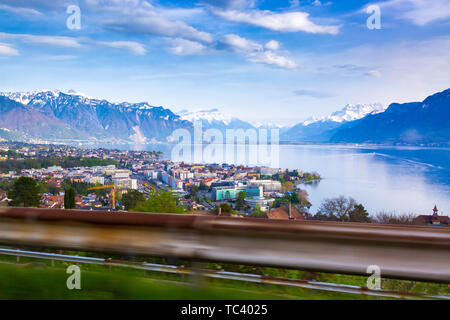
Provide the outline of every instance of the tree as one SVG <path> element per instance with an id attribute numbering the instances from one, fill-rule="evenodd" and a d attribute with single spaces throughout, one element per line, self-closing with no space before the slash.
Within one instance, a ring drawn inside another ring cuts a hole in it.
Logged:
<path id="1" fill-rule="evenodd" d="M 46 193 L 50 193 L 54 195 L 58 194 L 59 193 L 61 189 L 55 184 L 50 183 L 42 181 L 37 182 L 37 183 L 39 190 L 39 192 L 43 194 Z"/>
<path id="2" fill-rule="evenodd" d="M 67 189 L 66 187 L 64 198 L 64 208 L 67 209 L 73 209 L 76 207 L 75 198 L 75 191 L 73 188 L 69 187 Z"/>
<path id="3" fill-rule="evenodd" d="M 235 206 L 236 210 L 243 210 L 247 207 L 246 206 L 245 202 L 246 192 L 242 191 L 238 193 L 238 200 L 237 198 Z"/>
<path id="4" fill-rule="evenodd" d="M 129 211 L 136 208 L 138 204 L 145 201 L 145 198 L 143 194 L 137 190 L 132 189 L 128 189 L 127 193 L 123 194 L 122 199 L 122 204 L 125 208 L 125 210 Z"/>
<path id="5" fill-rule="evenodd" d="M 357 204 L 355 200 L 351 197 L 347 198 L 343 196 L 336 197 L 338 198 L 325 199 L 321 205 L 319 210 L 315 216 L 316 219 L 320 220 L 350 222 L 350 214 L 355 208 Z"/>
<path id="6" fill-rule="evenodd" d="M 293 188 L 293 183 L 289 181 L 284 181 L 286 182 L 282 182 L 282 191 L 285 192 L 292 192 Z"/>
<path id="7" fill-rule="evenodd" d="M 299 204 L 300 202 L 299 197 L 298 199 L 298 194 L 295 192 L 293 192 L 289 194 L 288 198 L 289 202 L 291 202 L 293 204 Z"/>
<path id="8" fill-rule="evenodd" d="M 355 206 L 353 210 L 349 212 L 349 221 L 352 222 L 370 223 L 372 221 L 371 220 L 367 211 L 362 204 L 359 204 Z"/>
<path id="9" fill-rule="evenodd" d="M 205 183 L 201 182 L 199 188 L 200 191 L 208 191 L 209 189 L 209 188 Z"/>
<path id="10" fill-rule="evenodd" d="M 143 202 L 138 203 L 137 207 L 133 211 L 147 212 L 162 213 L 184 213 L 185 209 L 179 205 L 178 200 L 173 196 L 171 192 L 167 191 L 161 192 L 157 192 L 153 191 L 149 199 Z"/>
<path id="11" fill-rule="evenodd" d="M 9 192 L 12 188 L 14 184 L 14 181 L 5 179 L 1 180 L 0 181 L 0 189 L 4 190 L 5 192 Z"/>
<path id="12" fill-rule="evenodd" d="M 250 215 L 248 216 L 255 217 L 259 217 L 264 216 L 265 213 L 263 212 L 258 204 L 255 204 L 254 209 Z"/>
<path id="13" fill-rule="evenodd" d="M 214 210 L 215 213 L 218 214 L 219 214 L 219 207 L 220 209 L 221 215 L 223 215 L 230 216 L 234 211 L 232 207 L 232 206 L 227 203 L 223 203 L 219 205 L 221 206 L 216 206 Z"/>
<path id="14" fill-rule="evenodd" d="M 16 180 L 12 188 L 8 194 L 8 198 L 12 200 L 9 204 L 11 206 L 34 207 L 38 207 L 40 202 L 39 189 L 35 180 L 31 178 L 27 177 L 21 177 Z"/>
<path id="15" fill-rule="evenodd" d="M 309 200 L 309 195 L 307 191 L 302 189 L 298 189 L 296 192 L 299 203 L 300 206 L 310 208 L 312 205 L 310 201 Z"/>
<path id="16" fill-rule="evenodd" d="M 198 191 L 199 191 L 199 187 L 195 185 L 191 185 L 189 190 L 189 194 L 191 199 L 196 202 L 199 202 Z"/>
<path id="17" fill-rule="evenodd" d="M 416 221 L 417 215 L 412 213 L 406 214 L 397 214 L 394 212 L 384 212 L 384 211 L 376 214 L 375 216 L 371 217 L 372 223 L 383 224 L 416 224 Z"/>

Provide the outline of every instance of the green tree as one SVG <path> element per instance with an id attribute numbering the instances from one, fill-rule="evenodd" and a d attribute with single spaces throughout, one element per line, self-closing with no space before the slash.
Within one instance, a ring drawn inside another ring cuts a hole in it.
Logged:
<path id="1" fill-rule="evenodd" d="M 245 199 L 246 195 L 246 193 L 244 191 L 240 191 L 238 195 L 238 200 L 237 198 L 235 206 L 236 210 L 242 210 L 246 209 Z"/>
<path id="2" fill-rule="evenodd" d="M 215 213 L 218 214 L 219 214 L 219 207 L 220 209 L 221 215 L 230 216 L 234 211 L 231 205 L 227 203 L 223 203 L 219 205 L 221 206 L 216 206 L 214 210 Z"/>
<path id="3" fill-rule="evenodd" d="M 35 180 L 31 178 L 27 177 L 21 177 L 16 180 L 12 188 L 8 194 L 8 198 L 13 200 L 9 204 L 10 206 L 33 207 L 38 207 L 40 202 L 39 189 Z"/>
<path id="4" fill-rule="evenodd" d="M 205 183 L 201 182 L 199 188 L 200 191 L 208 191 L 209 189 L 209 188 Z"/>
<path id="5" fill-rule="evenodd" d="M 282 181 L 282 191 L 285 192 L 291 192 L 293 191 L 293 187 L 294 187 L 292 182 L 288 181 L 284 181 L 283 183 Z"/>
<path id="6" fill-rule="evenodd" d="M 191 185 L 189 191 L 190 198 L 194 201 L 198 203 L 199 201 L 198 193 L 199 189 L 199 187 L 195 185 Z"/>
<path id="7" fill-rule="evenodd" d="M 254 217 L 261 217 L 265 215 L 265 213 L 263 212 L 258 204 L 255 204 L 254 210 L 252 212 L 249 216 Z"/>
<path id="8" fill-rule="evenodd" d="M 145 201 L 145 198 L 143 194 L 137 190 L 129 189 L 128 189 L 127 193 L 123 194 L 122 199 L 122 205 L 124 206 L 125 210 L 129 211 L 136 208 L 140 203 Z"/>
<path id="9" fill-rule="evenodd" d="M 349 212 L 349 221 L 352 222 L 370 223 L 372 221 L 371 220 L 367 211 L 363 205 L 361 204 L 359 204 L 355 206 L 353 210 Z"/>
<path id="10" fill-rule="evenodd" d="M 179 204 L 177 199 L 173 196 L 171 192 L 167 191 L 162 192 L 153 192 L 148 200 L 143 202 L 139 203 L 133 211 L 147 212 L 162 213 L 185 213 L 185 209 Z"/>
<path id="11" fill-rule="evenodd" d="M 41 194 L 48 193 L 50 193 L 54 195 L 58 194 L 60 192 L 60 188 L 57 185 L 50 183 L 42 181 L 38 181 L 40 182 L 37 182 L 38 187 Z"/>
<path id="12" fill-rule="evenodd" d="M 9 192 L 12 188 L 14 184 L 14 181 L 5 179 L 4 179 L 0 181 L 0 189 L 4 190 L 5 192 Z"/>
<path id="13" fill-rule="evenodd" d="M 75 197 L 75 191 L 73 188 L 69 187 L 67 189 L 66 187 L 64 198 L 64 208 L 67 209 L 72 209 L 76 208 Z"/>

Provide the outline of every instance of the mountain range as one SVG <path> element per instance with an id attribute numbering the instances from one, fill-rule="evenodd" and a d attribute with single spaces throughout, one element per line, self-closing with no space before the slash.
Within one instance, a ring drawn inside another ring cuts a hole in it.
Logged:
<path id="1" fill-rule="evenodd" d="M 59 139 L 118 142 L 144 143 L 154 141 L 164 141 L 176 128 L 192 128 L 192 123 L 181 119 L 179 115 L 174 114 L 171 110 L 161 107 L 152 106 L 147 103 L 111 103 L 107 101 L 88 97 L 71 91 L 66 93 L 59 91 L 40 91 L 28 93 L 0 93 L 0 127 L 8 129 L 23 135 L 24 138 L 30 138 L 46 140 Z"/>
<path id="2" fill-rule="evenodd" d="M 181 119 L 193 123 L 196 121 L 201 121 L 204 129 L 217 129 L 223 131 L 227 129 L 242 129 L 246 130 L 250 128 L 254 128 L 254 126 L 248 122 L 238 119 L 239 118 L 229 116 L 222 113 L 216 108 L 207 110 L 195 111 L 192 112 L 187 110 L 180 111 L 176 114 L 180 115 Z"/>
<path id="3" fill-rule="evenodd" d="M 345 123 L 351 122 L 365 117 L 368 115 L 382 112 L 386 109 L 380 104 L 362 104 L 352 105 L 348 104 L 343 108 L 341 110 L 337 111 L 326 117 L 318 118 L 311 118 L 305 121 L 284 130 L 282 132 L 280 137 L 282 141 L 291 142 L 328 142 L 336 131 Z"/>
<path id="4" fill-rule="evenodd" d="M 280 142 L 342 143 L 415 144 L 438 145 L 448 145 L 450 140 L 450 88 L 426 98 L 423 102 L 393 103 L 386 109 L 382 104 L 366 104 L 348 105 L 324 118 L 311 118 L 290 127 L 281 127 L 271 124 L 261 124 L 242 120 L 222 114 L 218 109 L 212 109 L 192 112 L 185 110 L 175 113 L 168 109 L 160 106 L 153 106 L 145 102 L 137 103 L 111 103 L 106 100 L 93 98 L 73 91 L 47 91 L 0 93 L 0 139 L 30 141 L 43 140 L 53 142 L 96 142 L 144 144 L 154 142 L 166 142 L 174 130 L 181 129 L 192 130 L 195 121 L 201 120 L 204 129 L 215 128 L 225 133 L 226 129 L 280 128 Z"/>
<path id="5" fill-rule="evenodd" d="M 361 119 L 347 123 L 342 125 L 339 130 L 332 135 L 329 142 L 342 142 L 386 144 L 437 145 L 450 145 L 450 89 L 448 89 L 427 97 L 424 101 L 399 104 L 400 103 L 392 103 L 383 113 L 371 114 Z"/>

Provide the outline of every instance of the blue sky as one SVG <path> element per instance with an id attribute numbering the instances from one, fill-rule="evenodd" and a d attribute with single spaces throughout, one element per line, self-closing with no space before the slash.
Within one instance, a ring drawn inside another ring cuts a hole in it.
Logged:
<path id="1" fill-rule="evenodd" d="M 292 125 L 311 116 L 324 116 L 350 103 L 388 103 L 423 100 L 426 96 L 450 87 L 450 2 L 446 0 L 388 0 L 380 1 L 330 0 L 208 0 L 186 1 L 101 0 L 0 0 L 0 91 L 29 91 L 45 89 L 73 90 L 117 102 L 124 101 L 134 102 L 145 101 L 175 110 L 201 110 L 217 108 L 223 112 L 243 119 Z M 77 5 L 81 11 L 81 30 L 72 30 L 65 25 L 69 15 L 66 11 L 69 5 Z M 365 10 L 371 4 L 377 5 L 381 12 L 381 29 L 368 29 L 366 22 L 370 15 Z"/>

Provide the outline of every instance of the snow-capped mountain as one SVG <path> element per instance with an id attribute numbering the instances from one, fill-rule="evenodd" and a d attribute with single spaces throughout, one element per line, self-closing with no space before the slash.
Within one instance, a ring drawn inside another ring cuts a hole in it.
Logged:
<path id="1" fill-rule="evenodd" d="M 185 110 L 180 111 L 177 113 L 181 119 L 193 123 L 196 121 L 202 121 L 202 126 L 205 128 L 211 128 L 220 130 L 229 129 L 244 129 L 253 128 L 252 124 L 234 117 L 229 116 L 222 113 L 216 108 L 207 110 L 193 111 L 192 112 Z"/>
<path id="2" fill-rule="evenodd" d="M 450 132 L 449 128 L 450 120 L 450 89 L 428 96 L 424 101 L 404 103 L 393 103 L 383 112 L 369 115 L 357 121 L 345 123 L 339 129 L 331 138 L 330 142 L 380 143 L 389 144 L 421 144 L 441 146 L 450 146 Z"/>
<path id="3" fill-rule="evenodd" d="M 319 117 L 312 117 L 307 120 L 297 124 L 288 129 L 284 130 L 281 135 L 281 139 L 284 141 L 291 141 L 324 142 L 331 138 L 335 130 L 343 124 L 349 122 L 361 119 L 371 114 L 376 114 L 384 111 L 386 107 L 377 103 L 372 104 L 359 104 L 353 105 L 349 104 L 340 110 L 335 112 L 325 117 L 317 118 Z"/>
<path id="4" fill-rule="evenodd" d="M 233 118 L 220 112 L 217 108 L 212 109 L 196 111 L 192 111 L 184 110 L 178 112 L 178 115 L 182 118 L 180 119 L 186 120 L 192 122 L 199 120 L 206 121 L 209 123 L 218 122 L 223 122 L 226 126 L 231 122 Z"/>
<path id="5" fill-rule="evenodd" d="M 60 125 L 57 136 L 64 138 L 95 140 L 118 140 L 138 143 L 142 143 L 154 139 L 158 141 L 166 141 L 167 137 L 177 128 L 192 128 L 192 123 L 183 120 L 171 111 L 162 107 L 153 106 L 145 102 L 137 103 L 111 103 L 106 100 L 93 98 L 73 91 L 65 92 L 56 90 L 50 91 L 0 93 L 3 105 L 9 107 L 2 112 L 3 119 L 9 118 L 9 123 L 0 123 L 0 126 L 15 130 L 26 130 L 31 137 L 46 139 L 55 137 L 54 129 L 42 130 L 42 122 Z M 41 120 L 39 122 L 30 120 L 26 125 L 22 124 L 23 117 L 28 113 Z"/>
<path id="6" fill-rule="evenodd" d="M 357 105 L 347 104 L 345 107 L 338 111 L 333 112 L 331 115 L 322 118 L 312 117 L 302 123 L 306 126 L 313 123 L 321 121 L 323 122 L 328 121 L 338 122 L 339 123 L 361 119 L 370 114 L 374 114 L 382 112 L 386 109 L 383 105 L 378 103 L 372 104 L 355 104 Z"/>

